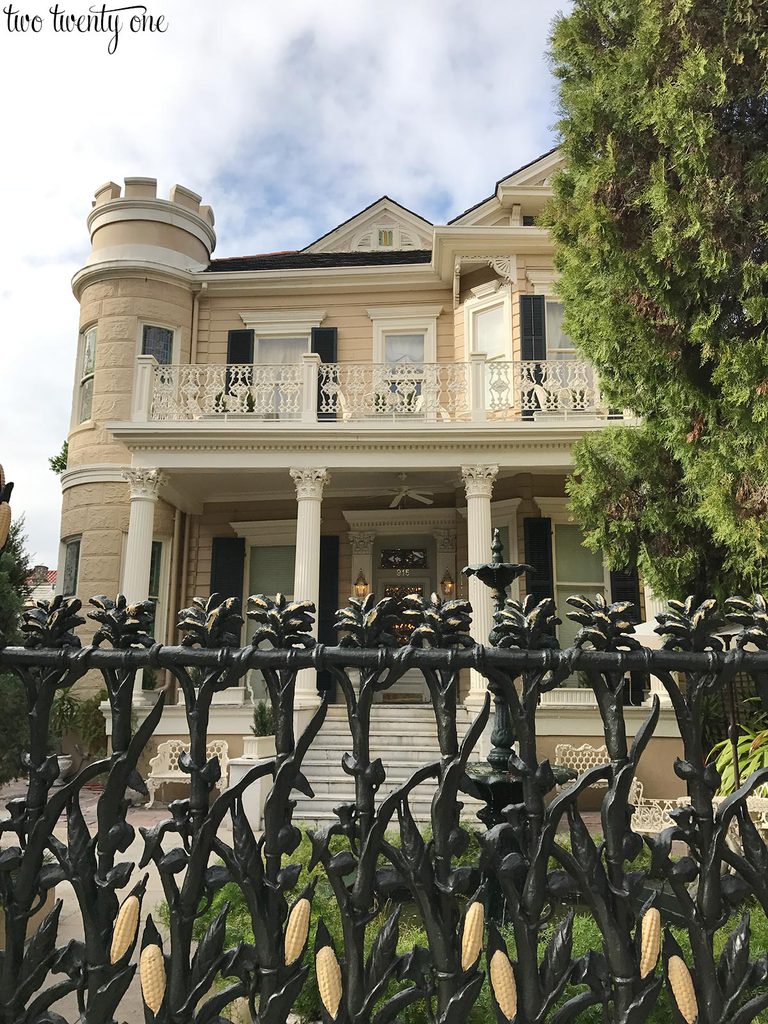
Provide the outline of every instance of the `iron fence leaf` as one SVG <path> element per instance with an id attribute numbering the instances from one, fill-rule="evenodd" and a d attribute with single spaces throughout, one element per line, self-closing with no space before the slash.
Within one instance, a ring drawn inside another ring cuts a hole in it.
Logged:
<path id="1" fill-rule="evenodd" d="M 642 990 L 632 1001 L 622 1016 L 617 1018 L 617 1024 L 645 1024 L 657 1002 L 663 983 L 663 979 L 659 977 L 652 977 Z"/>
<path id="2" fill-rule="evenodd" d="M 366 967 L 366 984 L 370 989 L 374 989 L 393 972 L 395 965 L 393 958 L 397 946 L 399 935 L 399 919 L 401 910 L 398 905 L 379 930 L 373 943 Z"/>
<path id="3" fill-rule="evenodd" d="M 484 980 L 484 973 L 478 970 L 471 979 L 454 995 L 449 1000 L 445 1010 L 438 1018 L 438 1024 L 464 1024 L 471 1008 L 476 1000 Z"/>

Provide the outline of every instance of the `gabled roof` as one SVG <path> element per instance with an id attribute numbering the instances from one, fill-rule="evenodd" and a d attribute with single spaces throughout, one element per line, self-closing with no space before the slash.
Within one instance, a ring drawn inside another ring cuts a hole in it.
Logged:
<path id="1" fill-rule="evenodd" d="M 553 157 L 560 147 L 556 146 L 538 156 L 497 181 L 493 193 L 471 206 L 455 217 L 447 221 L 448 225 L 456 224 L 496 198 L 499 190 L 503 186 L 523 186 L 536 179 L 544 168 L 537 166 L 546 162 L 553 163 L 547 159 Z"/>
<path id="2" fill-rule="evenodd" d="M 429 263 L 431 259 L 431 250 L 417 249 L 389 250 L 346 252 L 324 252 L 290 251 L 229 258 L 212 259 L 205 273 L 215 273 L 296 269 L 314 269 L 394 265 L 423 264 Z"/>
<path id="3" fill-rule="evenodd" d="M 379 198 L 305 247 L 304 252 L 320 252 L 327 251 L 346 238 L 352 238 L 358 231 L 362 231 L 368 223 L 372 223 L 382 216 L 388 216 L 397 222 L 411 229 L 422 242 L 431 235 L 432 223 L 386 195 Z"/>

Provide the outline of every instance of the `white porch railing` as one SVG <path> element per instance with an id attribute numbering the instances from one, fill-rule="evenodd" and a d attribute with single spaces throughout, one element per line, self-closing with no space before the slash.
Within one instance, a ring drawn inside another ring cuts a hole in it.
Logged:
<path id="1" fill-rule="evenodd" d="M 469 363 L 394 364 L 322 363 L 318 366 L 319 382 L 319 397 L 318 412 L 344 420 L 419 418 L 438 419 L 449 421 L 469 419 L 471 411 Z"/>
<path id="2" fill-rule="evenodd" d="M 486 361 L 484 356 L 474 357 L 468 362 L 411 364 L 351 363 L 321 363 L 317 355 L 306 355 L 301 363 L 280 365 L 222 364 L 158 365 L 152 357 L 140 356 L 133 420 L 178 421 L 231 417 L 268 421 L 415 421 L 448 422 L 529 419 L 540 421 L 571 416 L 606 417 L 594 369 L 588 362 L 573 360 L 514 361 Z"/>
<path id="3" fill-rule="evenodd" d="M 267 365 L 233 364 L 189 364 L 185 365 L 155 365 L 150 418 L 159 421 L 193 420 L 208 416 L 232 415 L 239 416 L 247 415 L 256 419 L 296 420 L 301 418 L 303 401 L 303 364 Z"/>

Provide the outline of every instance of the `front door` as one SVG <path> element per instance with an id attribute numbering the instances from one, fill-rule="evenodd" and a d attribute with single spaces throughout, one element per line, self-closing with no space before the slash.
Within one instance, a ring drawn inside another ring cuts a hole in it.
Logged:
<path id="1" fill-rule="evenodd" d="M 385 703 L 423 703 L 428 701 L 429 695 L 422 673 L 415 669 L 411 669 L 390 689 L 382 693 L 381 700 Z M 380 573 L 380 587 L 381 597 L 393 597 L 401 599 L 413 593 L 423 597 L 429 597 L 431 582 L 428 577 L 397 575 L 397 581 L 385 581 Z M 414 627 L 403 623 L 396 627 L 396 638 L 399 647 L 407 645 Z"/>

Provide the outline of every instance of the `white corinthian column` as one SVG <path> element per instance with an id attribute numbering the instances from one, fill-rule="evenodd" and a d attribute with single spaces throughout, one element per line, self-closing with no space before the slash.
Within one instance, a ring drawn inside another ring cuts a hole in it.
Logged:
<path id="1" fill-rule="evenodd" d="M 319 601 L 321 513 L 323 489 L 331 479 L 325 468 L 291 468 L 290 473 L 295 483 L 297 496 L 297 521 L 294 587 L 294 600 L 312 601 L 317 609 Z M 299 673 L 296 684 L 295 707 L 297 711 L 316 707 L 320 703 L 316 687 L 316 672 L 306 668 Z M 317 615 L 312 635 L 317 636 Z"/>
<path id="2" fill-rule="evenodd" d="M 150 567 L 154 526 L 154 515 L 160 487 L 165 483 L 166 476 L 157 469 L 133 467 L 123 470 L 123 476 L 130 486 L 130 506 L 129 523 L 122 580 L 120 589 L 129 604 L 147 600 L 150 578 Z"/>
<path id="3" fill-rule="evenodd" d="M 498 465 L 466 465 L 461 468 L 467 500 L 468 555 L 469 565 L 487 564 L 491 558 L 492 529 L 491 522 L 491 494 L 498 471 Z M 473 610 L 471 635 L 478 643 L 487 644 L 492 624 L 492 600 L 490 590 L 473 575 L 468 580 L 469 599 Z M 470 710 L 477 711 L 485 699 L 486 679 L 474 669 L 470 672 L 470 690 L 465 703 Z"/>
<path id="4" fill-rule="evenodd" d="M 155 509 L 160 489 L 167 477 L 156 468 L 131 467 L 123 470 L 123 477 L 130 485 L 130 507 L 128 532 L 120 591 L 125 595 L 128 604 L 135 604 L 148 598 Z M 134 704 L 143 702 L 142 672 L 138 671 L 134 681 Z"/>

